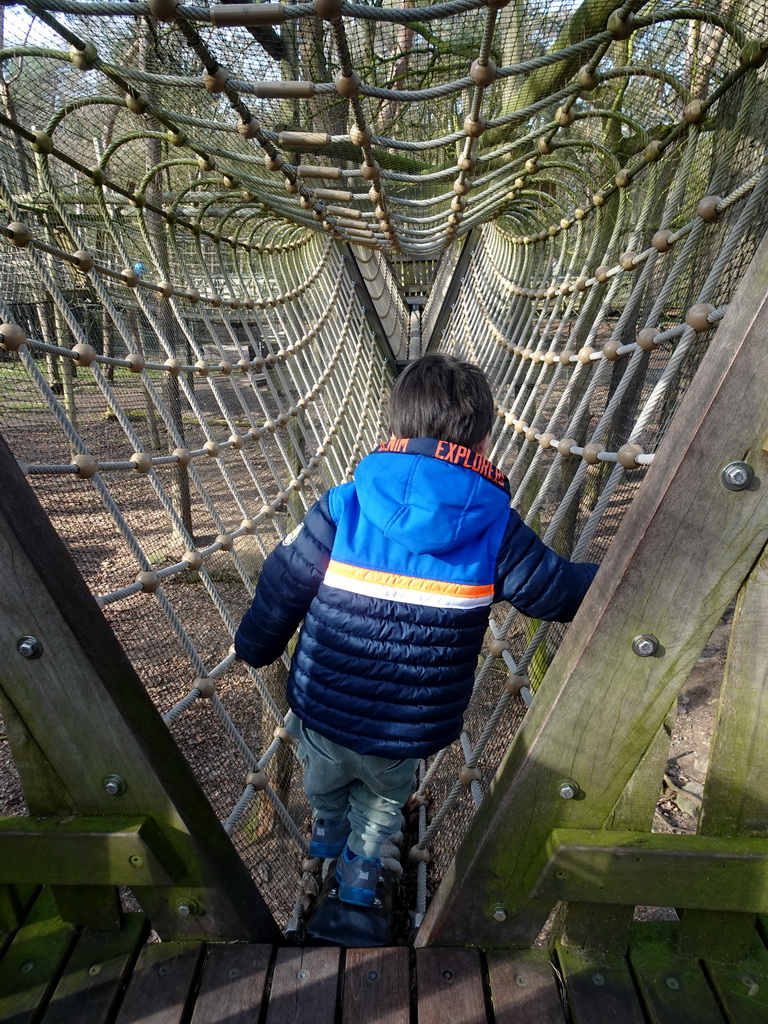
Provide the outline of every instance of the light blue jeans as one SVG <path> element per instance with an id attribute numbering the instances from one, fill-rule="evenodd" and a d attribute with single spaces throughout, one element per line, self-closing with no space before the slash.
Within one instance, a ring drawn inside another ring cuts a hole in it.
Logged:
<path id="1" fill-rule="evenodd" d="M 400 810 L 413 787 L 418 758 L 408 758 L 396 760 L 370 755 L 361 755 L 307 728 L 295 714 L 288 728 L 298 739 L 298 757 L 305 763 L 304 788 L 315 817 L 336 820 L 349 819 L 351 830 L 347 843 L 352 853 L 367 858 L 380 858 L 383 844 L 400 829 Z"/>

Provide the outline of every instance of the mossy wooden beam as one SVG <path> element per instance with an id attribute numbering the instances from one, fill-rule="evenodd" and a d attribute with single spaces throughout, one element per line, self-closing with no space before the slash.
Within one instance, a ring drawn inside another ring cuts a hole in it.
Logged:
<path id="1" fill-rule="evenodd" d="M 153 926 L 164 939 L 220 938 L 280 941 L 280 932 L 240 857 L 84 582 L 63 542 L 56 534 L 5 443 L 0 439 L 0 632 L 0 707 L 6 719 L 12 754 L 21 751 L 20 774 L 29 810 L 36 815 L 64 814 L 152 818 L 182 867 L 174 885 L 144 885 L 134 890 Z M 38 640 L 39 657 L 24 657 L 19 642 L 26 635 Z M 83 870 L 81 884 L 88 885 L 87 871 Z"/>
<path id="2" fill-rule="evenodd" d="M 557 900 L 595 901 L 626 905 L 646 904 L 751 913 L 753 931 L 755 913 L 768 911 L 768 840 L 605 830 L 555 829 L 525 877 L 532 898 L 551 898 Z"/>
<path id="3" fill-rule="evenodd" d="M 86 881 L 93 885 L 171 885 L 183 870 L 183 865 L 163 841 L 161 835 L 151 822 L 144 819 L 126 821 L 113 818 L 75 818 L 70 820 L 6 817 L 0 819 L 0 881 L 4 883 L 28 883 L 82 885 Z"/>
<path id="4" fill-rule="evenodd" d="M 531 944 L 543 924 L 552 900 L 531 901 L 523 879 L 553 828 L 599 829 L 609 825 L 614 806 L 655 737 L 712 631 L 768 540 L 768 455 L 762 446 L 768 434 L 768 345 L 768 242 L 763 243 L 755 256 L 609 550 L 596 579 L 561 646 L 497 774 L 428 911 L 416 944 L 474 943 L 495 946 Z M 756 475 L 748 488 L 735 492 L 722 485 L 722 468 L 734 461 L 747 461 Z M 632 637 L 648 633 L 658 638 L 658 648 L 652 657 L 638 657 L 632 650 Z M 557 783 L 567 777 L 579 785 L 578 799 L 562 799 Z M 593 898 L 602 899 L 596 883 Z"/>

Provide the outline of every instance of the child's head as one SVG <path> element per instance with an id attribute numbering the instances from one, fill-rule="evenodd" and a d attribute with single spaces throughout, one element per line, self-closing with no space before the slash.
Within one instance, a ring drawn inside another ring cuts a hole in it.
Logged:
<path id="1" fill-rule="evenodd" d="M 488 380 L 479 368 L 452 356 L 439 353 L 429 353 L 407 366 L 395 383 L 391 399 L 390 422 L 391 434 L 400 438 L 429 437 L 448 441 L 472 448 L 481 443 L 491 431 L 494 414 L 494 403 Z"/>

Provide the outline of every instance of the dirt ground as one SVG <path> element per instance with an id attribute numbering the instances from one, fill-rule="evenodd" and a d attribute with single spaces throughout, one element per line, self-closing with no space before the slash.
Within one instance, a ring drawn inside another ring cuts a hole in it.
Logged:
<path id="1" fill-rule="evenodd" d="M 717 713 L 718 698 L 722 681 L 733 614 L 732 605 L 715 629 L 691 674 L 681 690 L 678 700 L 677 719 L 672 735 L 669 757 L 661 796 L 654 817 L 654 832 L 690 833 L 695 832 L 701 803 L 709 756 L 709 749 Z"/>

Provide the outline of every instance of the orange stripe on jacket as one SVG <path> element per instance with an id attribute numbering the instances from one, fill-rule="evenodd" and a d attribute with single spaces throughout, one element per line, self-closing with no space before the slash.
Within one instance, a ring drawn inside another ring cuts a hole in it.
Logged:
<path id="1" fill-rule="evenodd" d="M 387 587 L 405 589 L 428 593 L 439 594 L 470 598 L 484 598 L 493 597 L 495 584 L 479 585 L 460 584 L 384 572 L 349 565 L 332 559 L 329 564 L 328 571 L 344 577 L 367 583 L 372 583 Z"/>

